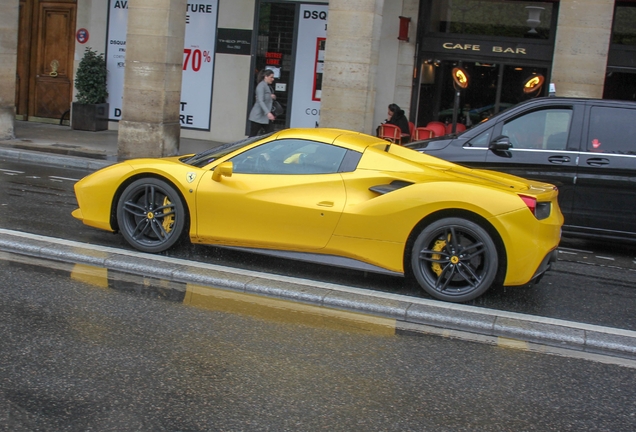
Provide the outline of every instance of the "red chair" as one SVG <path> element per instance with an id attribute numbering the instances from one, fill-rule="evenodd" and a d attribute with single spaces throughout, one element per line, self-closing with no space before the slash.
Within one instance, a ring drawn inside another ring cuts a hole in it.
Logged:
<path id="1" fill-rule="evenodd" d="M 433 131 L 433 130 L 423 127 L 419 127 L 414 129 L 413 141 L 417 141 L 422 140 L 433 138 L 435 135 Z"/>
<path id="2" fill-rule="evenodd" d="M 446 135 L 446 126 L 444 123 L 438 122 L 429 122 L 426 126 L 426 128 L 432 130 L 436 137 L 440 137 Z"/>
<path id="3" fill-rule="evenodd" d="M 458 133 L 466 130 L 466 126 L 464 124 L 458 123 L 456 125 L 456 133 Z M 446 126 L 446 134 L 448 134 L 452 133 L 452 123 L 447 125 Z"/>
<path id="4" fill-rule="evenodd" d="M 446 127 L 446 123 L 445 123 L 441 121 L 430 121 L 427 125 L 428 128 L 428 125 L 431 125 L 435 124 L 440 125 Z"/>
<path id="5" fill-rule="evenodd" d="M 393 143 L 402 144 L 402 134 L 401 130 L 398 126 L 390 124 L 383 124 L 379 126 L 378 133 L 378 137 L 384 139 Z"/>

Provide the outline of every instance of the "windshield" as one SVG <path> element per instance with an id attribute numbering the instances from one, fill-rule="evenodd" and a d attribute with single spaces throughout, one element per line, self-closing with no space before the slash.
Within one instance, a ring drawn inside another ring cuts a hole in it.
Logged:
<path id="1" fill-rule="evenodd" d="M 200 168 L 205 166 L 214 161 L 241 148 L 260 140 L 271 136 L 274 132 L 259 136 L 251 137 L 235 142 L 226 144 L 216 147 L 210 149 L 194 155 L 180 159 L 184 163 Z"/>

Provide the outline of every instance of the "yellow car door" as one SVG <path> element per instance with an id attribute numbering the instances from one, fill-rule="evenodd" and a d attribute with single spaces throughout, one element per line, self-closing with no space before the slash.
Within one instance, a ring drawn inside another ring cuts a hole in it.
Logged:
<path id="1" fill-rule="evenodd" d="M 285 143 L 270 142 L 230 159 L 233 171 L 231 176 L 222 176 L 214 180 L 211 171 L 205 174 L 198 186 L 196 199 L 197 235 L 201 241 L 219 244 L 279 249 L 312 250 L 323 248 L 331 238 L 345 205 L 346 197 L 344 182 L 337 170 L 346 150 L 327 144 L 294 140 L 281 140 Z M 328 158 L 318 157 L 327 150 Z"/>

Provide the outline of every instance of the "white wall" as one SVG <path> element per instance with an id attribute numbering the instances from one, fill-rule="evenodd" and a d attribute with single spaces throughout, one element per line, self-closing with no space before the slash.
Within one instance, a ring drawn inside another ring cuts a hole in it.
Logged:
<path id="1" fill-rule="evenodd" d="M 397 63 L 400 42 L 397 38 L 399 30 L 399 21 L 398 16 L 401 15 L 402 4 L 402 0 L 390 0 L 384 2 L 379 53 L 376 82 L 376 94 L 374 112 L 374 125 L 378 125 L 384 121 L 387 117 L 387 109 L 388 105 L 395 102 L 395 86 L 397 70 Z"/>
<path id="2" fill-rule="evenodd" d="M 213 87 L 211 117 L 211 132 L 188 130 L 181 129 L 181 137 L 227 142 L 235 141 L 244 137 L 248 106 L 248 97 L 251 75 L 250 71 L 251 63 L 251 57 L 247 55 L 216 54 Z M 219 0 L 218 28 L 246 29 L 251 30 L 254 24 L 255 0 Z"/>
<path id="3" fill-rule="evenodd" d="M 75 44 L 74 63 L 75 72 L 84 54 L 86 47 L 89 47 L 99 53 L 105 53 L 106 47 L 107 27 L 108 5 L 107 0 L 78 0 L 77 5 L 76 30 L 83 28 L 88 30 L 89 38 L 87 42 L 82 44 L 76 40 Z M 75 99 L 76 90 L 74 87 L 73 93 Z"/>
<path id="4" fill-rule="evenodd" d="M 417 0 L 385 0 L 383 10 L 379 56 L 376 83 L 376 94 L 374 112 L 374 121 L 377 126 L 387 118 L 387 108 L 389 104 L 396 103 L 405 111 L 405 115 L 409 117 L 416 35 L 419 4 Z M 409 42 L 397 40 L 399 32 L 400 16 L 410 17 L 409 36 Z"/>

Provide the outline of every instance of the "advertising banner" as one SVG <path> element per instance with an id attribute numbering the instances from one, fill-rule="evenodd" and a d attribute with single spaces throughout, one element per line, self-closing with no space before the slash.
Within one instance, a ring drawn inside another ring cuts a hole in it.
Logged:
<path id="1" fill-rule="evenodd" d="M 292 106 L 290 121 L 290 127 L 307 127 L 311 128 L 319 126 L 320 107 L 324 58 L 327 29 L 328 6 L 303 4 L 300 9 L 293 87 Z"/>
<path id="2" fill-rule="evenodd" d="M 187 3 L 186 25 L 184 49 L 180 115 L 181 127 L 189 129 L 210 130 L 212 88 L 218 7 L 218 0 L 197 0 L 197 3 Z M 108 74 L 107 83 L 109 95 L 109 120 L 120 120 L 123 94 L 128 10 L 128 1 L 109 0 L 108 45 L 106 55 Z"/>

